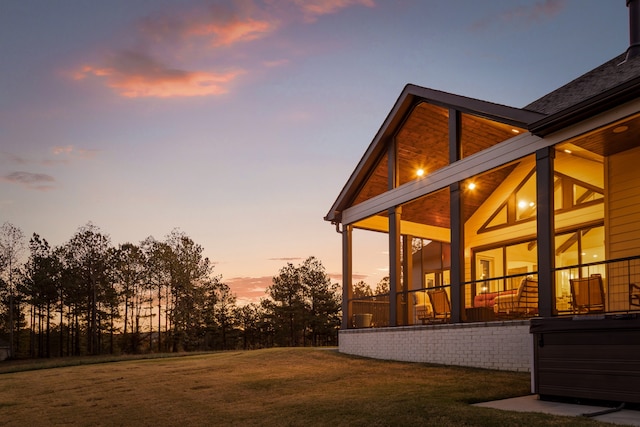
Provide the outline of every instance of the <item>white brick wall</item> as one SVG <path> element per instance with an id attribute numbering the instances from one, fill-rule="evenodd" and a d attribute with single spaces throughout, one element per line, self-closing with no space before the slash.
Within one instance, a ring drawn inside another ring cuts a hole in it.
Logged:
<path id="1" fill-rule="evenodd" d="M 344 353 L 379 359 L 432 363 L 524 372 L 530 372 L 532 361 L 532 337 L 529 332 L 529 320 L 517 320 L 519 321 L 441 325 L 341 330 L 339 338 L 339 351 Z"/>

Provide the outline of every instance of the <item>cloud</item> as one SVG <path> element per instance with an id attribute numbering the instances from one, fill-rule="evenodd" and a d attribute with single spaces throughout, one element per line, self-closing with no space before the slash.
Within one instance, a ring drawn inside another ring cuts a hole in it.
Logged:
<path id="1" fill-rule="evenodd" d="M 194 26 L 191 30 L 191 34 L 202 36 L 213 36 L 211 43 L 213 47 L 224 46 L 229 46 L 241 42 L 246 42 L 259 39 L 271 33 L 277 28 L 277 24 L 274 22 L 247 19 L 245 20 L 235 20 L 221 24 L 209 24 Z"/>
<path id="2" fill-rule="evenodd" d="M 260 299 L 266 297 L 266 290 L 272 283 L 272 276 L 264 276 L 260 277 L 236 277 L 229 279 L 225 279 L 225 282 L 236 296 L 238 301 L 242 301 L 242 305 L 251 302 L 259 302 Z"/>
<path id="3" fill-rule="evenodd" d="M 80 80 L 92 75 L 105 80 L 107 86 L 115 90 L 122 96 L 131 98 L 146 97 L 156 97 L 160 98 L 220 95 L 228 92 L 230 84 L 243 72 L 238 70 L 221 73 L 217 73 L 201 71 L 189 71 L 171 68 L 143 53 L 131 51 L 122 51 L 111 56 L 106 66 L 102 67 L 86 65 L 76 74 L 76 79 Z"/>
<path id="4" fill-rule="evenodd" d="M 374 7 L 375 3 L 374 0 L 292 0 L 302 11 L 307 21 L 315 21 L 319 16 L 323 15 L 336 13 L 340 10 L 348 7 L 358 5 L 370 7 Z"/>
<path id="5" fill-rule="evenodd" d="M 300 257 L 278 257 L 276 258 L 268 258 L 269 261 L 283 261 L 287 262 L 294 261 L 302 260 L 302 258 Z"/>
<path id="6" fill-rule="evenodd" d="M 522 25 L 527 25 L 536 22 L 540 22 L 556 16 L 566 8 L 568 0 L 545 0 L 539 1 L 529 6 L 519 6 L 505 11 L 500 15 L 473 22 L 472 30 L 483 30 L 497 22 Z"/>
<path id="7" fill-rule="evenodd" d="M 20 156 L 13 153 L 5 152 L 0 152 L 0 157 L 4 160 L 5 160 L 9 163 L 14 164 L 18 164 L 23 165 L 28 163 L 28 160 Z"/>
<path id="8" fill-rule="evenodd" d="M 255 42 L 266 38 L 295 21 L 313 22 L 323 15 L 336 13 L 345 8 L 353 6 L 375 7 L 374 0 L 237 0 L 227 3 L 202 6 L 189 10 L 184 7 L 167 9 L 138 20 L 126 38 L 128 45 L 109 50 L 107 54 L 90 61 L 72 71 L 71 76 L 78 81 L 90 79 L 103 83 L 121 96 L 130 98 L 149 97 L 160 98 L 210 96 L 217 96 L 228 93 L 239 77 L 253 70 L 268 69 L 289 64 L 289 60 L 263 46 L 259 50 L 262 58 L 255 62 Z M 241 65 L 231 61 L 245 61 Z M 278 59 L 268 60 L 270 56 Z"/>
<path id="9" fill-rule="evenodd" d="M 42 191 L 52 190 L 55 186 L 48 184 L 56 182 L 52 176 L 46 174 L 25 172 L 23 171 L 16 171 L 2 177 L 1 180 L 10 183 L 22 185 L 30 189 Z"/>
<path id="10" fill-rule="evenodd" d="M 79 159 L 84 160 L 92 159 L 98 154 L 100 150 L 90 149 L 85 149 L 77 148 L 72 145 L 68 145 L 64 146 L 55 146 L 50 149 L 55 159 L 46 159 L 41 163 L 48 166 L 60 164 L 66 164 L 73 160 Z"/>

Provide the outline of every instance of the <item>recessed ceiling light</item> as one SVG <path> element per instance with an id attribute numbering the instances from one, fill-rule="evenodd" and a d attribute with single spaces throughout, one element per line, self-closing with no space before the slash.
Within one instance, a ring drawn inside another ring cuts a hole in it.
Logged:
<path id="1" fill-rule="evenodd" d="M 472 190 L 476 188 L 476 184 L 474 183 L 469 183 L 468 185 L 468 189 Z"/>
<path id="2" fill-rule="evenodd" d="M 424 169 L 421 168 L 416 171 L 416 175 L 419 177 L 422 177 L 423 176 L 425 172 Z"/>
<path id="3" fill-rule="evenodd" d="M 573 152 L 571 150 L 567 149 L 565 149 L 564 152 L 568 154 L 570 154 Z"/>
<path id="4" fill-rule="evenodd" d="M 624 132 L 628 130 L 628 126 L 624 125 L 616 127 L 613 130 L 614 133 L 620 133 Z"/>

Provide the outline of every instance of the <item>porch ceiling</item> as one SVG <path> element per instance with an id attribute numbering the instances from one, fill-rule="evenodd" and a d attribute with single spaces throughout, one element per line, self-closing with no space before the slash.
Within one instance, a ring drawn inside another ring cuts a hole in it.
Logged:
<path id="1" fill-rule="evenodd" d="M 585 135 L 580 136 L 568 142 L 582 149 L 600 156 L 605 157 L 615 154 L 640 146 L 640 113 L 596 130 Z"/>

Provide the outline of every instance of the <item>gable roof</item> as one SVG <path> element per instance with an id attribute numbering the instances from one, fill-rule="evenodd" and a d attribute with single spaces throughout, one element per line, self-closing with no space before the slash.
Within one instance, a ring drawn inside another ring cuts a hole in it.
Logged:
<path id="1" fill-rule="evenodd" d="M 340 212 L 346 208 L 356 195 L 390 140 L 415 106 L 424 102 L 448 109 L 452 109 L 516 127 L 526 128 L 529 123 L 540 119 L 545 116 L 537 112 L 502 105 L 414 85 L 408 83 L 405 87 L 379 130 L 325 218 L 328 222 L 340 222 Z"/>
<path id="2" fill-rule="evenodd" d="M 395 133 L 415 106 L 425 102 L 529 130 L 533 134 L 542 137 L 629 101 L 640 97 L 640 55 L 635 56 L 624 53 L 579 77 L 522 108 L 516 108 L 409 84 L 404 89 L 329 211 L 324 219 L 333 223 L 341 222 L 341 214 L 352 202 Z"/>

